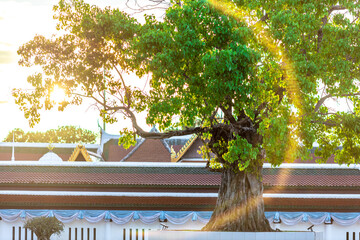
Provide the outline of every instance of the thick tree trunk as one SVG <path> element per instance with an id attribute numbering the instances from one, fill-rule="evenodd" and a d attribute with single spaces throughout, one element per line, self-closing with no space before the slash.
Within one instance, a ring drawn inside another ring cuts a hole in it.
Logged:
<path id="1" fill-rule="evenodd" d="M 222 179 L 218 197 L 215 209 L 211 218 L 207 225 L 201 230 L 206 231 L 229 231 L 252 232 L 265 232 L 272 231 L 268 221 L 265 217 L 264 210 L 264 205 L 262 196 L 263 192 L 263 187 L 261 177 L 261 169 L 259 169 L 259 175 L 247 173 L 240 171 L 235 172 L 231 169 L 224 169 L 222 175 Z"/>

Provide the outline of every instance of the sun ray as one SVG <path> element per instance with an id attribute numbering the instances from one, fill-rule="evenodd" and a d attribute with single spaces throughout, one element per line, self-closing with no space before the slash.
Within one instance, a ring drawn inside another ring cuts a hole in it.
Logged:
<path id="1" fill-rule="evenodd" d="M 290 134 L 288 135 L 289 143 L 282 162 L 292 162 L 294 159 L 295 153 L 299 144 L 300 135 L 297 123 L 299 122 L 299 116 L 304 114 L 303 102 L 301 98 L 301 94 L 294 69 L 295 69 L 291 61 L 286 52 L 275 40 L 268 31 L 263 22 L 258 19 L 251 13 L 249 9 L 235 5 L 234 3 L 226 0 L 222 1 L 216 0 L 207 0 L 210 4 L 227 15 L 232 17 L 237 20 L 247 24 L 248 26 L 253 32 L 257 38 L 257 41 L 268 49 L 278 62 L 282 64 L 281 66 L 286 82 L 286 89 L 291 102 L 296 110 L 296 114 L 292 114 L 289 121 L 292 125 Z M 240 206 L 224 214 L 217 219 L 219 225 L 237 218 L 237 214 L 243 214 L 245 206 Z M 286 182 L 290 175 L 291 170 L 285 171 L 285 172 L 280 169 L 279 174 L 280 175 L 278 180 L 282 183 Z M 259 196 L 250 200 L 250 206 L 254 206 L 260 202 L 264 200 Z M 280 191 L 284 188 L 283 184 L 282 186 L 277 186 L 276 190 Z"/>

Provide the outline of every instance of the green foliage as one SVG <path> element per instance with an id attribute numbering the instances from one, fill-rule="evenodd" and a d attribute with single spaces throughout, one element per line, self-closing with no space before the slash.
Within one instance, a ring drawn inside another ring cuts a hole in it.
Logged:
<path id="1" fill-rule="evenodd" d="M 131 131 L 126 128 L 121 131 L 120 133 L 120 137 L 118 143 L 118 144 L 123 146 L 126 150 L 127 149 L 131 146 L 136 144 L 136 136 L 135 134 L 131 134 Z"/>
<path id="2" fill-rule="evenodd" d="M 251 162 L 255 161 L 258 157 L 259 149 L 254 147 L 245 139 L 241 138 L 236 138 L 238 139 L 233 140 L 228 143 L 228 152 L 224 154 L 223 155 L 224 160 L 228 163 L 232 163 L 236 161 L 238 162 L 238 167 L 240 171 L 243 171 L 248 168 Z"/>
<path id="3" fill-rule="evenodd" d="M 258 83 L 247 78 L 258 57 L 256 53 L 245 46 L 246 36 L 251 34 L 248 28 L 222 13 L 206 1 L 184 2 L 184 6 L 175 5 L 168 10 L 164 22 L 158 22 L 149 17 L 135 41 L 133 48 L 135 58 L 133 69 L 140 76 L 147 71 L 152 73 L 150 97 L 148 104 L 149 114 L 147 120 L 147 124 L 157 124 L 161 130 L 171 126 L 174 114 L 179 116 L 178 125 L 192 127 L 196 119 L 208 119 L 219 105 L 228 105 L 228 99 L 241 100 L 241 105 L 251 105 L 252 99 L 247 97 Z"/>
<path id="4" fill-rule="evenodd" d="M 53 234 L 57 234 L 59 235 L 64 229 L 64 224 L 61 222 L 55 217 L 35 217 L 37 218 L 32 218 L 27 220 L 24 225 L 24 228 L 27 228 L 34 232 L 38 239 L 39 240 L 50 240 L 50 238 Z"/>
<path id="5" fill-rule="evenodd" d="M 181 6 L 175 3 L 167 10 L 163 21 L 158 21 L 152 16 L 147 16 L 144 25 L 119 10 L 109 8 L 101 9 L 78 0 L 60 1 L 54 8 L 58 27 L 65 34 L 49 39 L 38 35 L 19 49 L 20 59 L 19 64 L 25 66 L 40 65 L 43 71 L 27 78 L 36 90 L 32 92 L 14 91 L 15 100 L 32 124 L 39 122 L 39 108 L 49 109 L 55 106 L 48 97 L 54 83 L 66 89 L 69 99 L 61 105 L 80 104 L 82 97 L 92 98 L 100 105 L 104 103 L 103 94 L 104 89 L 107 96 L 105 122 L 118 122 L 118 112 L 133 121 L 133 129 L 124 129 L 119 143 L 127 147 L 135 143 L 135 135 L 146 136 L 136 123 L 136 113 L 147 112 L 146 122 L 174 135 L 180 135 L 191 130 L 209 140 L 203 151 L 208 157 L 210 149 L 214 155 L 211 164 L 215 166 L 231 167 L 247 171 L 256 171 L 264 160 L 276 165 L 301 157 L 307 160 L 310 156 L 309 151 L 315 142 L 320 145 L 316 152 L 320 162 L 324 162 L 335 152 L 338 163 L 359 163 L 359 80 L 360 48 L 358 41 L 360 34 L 358 15 L 359 5 L 349 0 L 334 1 L 258 0 L 227 1 L 183 0 Z M 144 91 L 135 86 L 138 80 L 124 80 L 124 73 L 132 72 L 141 77 L 147 75 L 149 82 L 149 91 Z M 351 103 L 353 107 L 348 111 L 332 110 L 326 100 L 332 98 L 340 99 Z M 347 9 L 350 15 L 346 15 L 338 9 Z M 223 116 L 220 120 L 218 114 Z"/>
<path id="6" fill-rule="evenodd" d="M 51 129 L 44 132 L 25 132 L 21 129 L 17 128 L 9 132 L 3 142 L 12 142 L 14 137 L 14 142 L 33 142 L 50 143 L 48 142 L 55 143 L 96 143 L 97 134 L 89 130 L 84 129 L 74 126 L 62 126 L 55 129 Z"/>

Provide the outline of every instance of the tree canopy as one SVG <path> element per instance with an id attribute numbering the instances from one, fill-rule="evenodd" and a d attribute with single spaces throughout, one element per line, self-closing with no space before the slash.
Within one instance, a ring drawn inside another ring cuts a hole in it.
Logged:
<path id="1" fill-rule="evenodd" d="M 229 217 L 221 226 L 216 218 L 232 211 L 235 205 L 250 198 L 261 199 L 262 185 L 259 177 L 263 161 L 267 161 L 274 165 L 300 157 L 305 160 L 310 157 L 309 151 L 315 142 L 320 146 L 315 152 L 319 162 L 326 162 L 331 154 L 335 154 L 335 161 L 348 164 L 360 162 L 359 135 L 359 77 L 360 51 L 358 41 L 359 37 L 359 3 L 350 0 L 334 1 L 297 1 L 293 0 L 227 1 L 185 0 L 168 8 L 164 19 L 160 21 L 148 15 L 144 24 L 140 24 L 133 18 L 117 9 L 107 8 L 103 9 L 87 4 L 80 0 L 60 1 L 54 8 L 59 30 L 63 31 L 59 36 L 48 39 L 39 35 L 21 47 L 18 52 L 21 56 L 19 64 L 25 66 L 41 65 L 43 72 L 31 76 L 27 79 L 35 88 L 34 92 L 14 91 L 15 100 L 33 124 L 40 120 L 38 110 L 43 107 L 49 109 L 55 106 L 49 97 L 54 84 L 64 88 L 69 98 L 60 105 L 60 111 L 69 104 L 80 104 L 83 97 L 91 98 L 105 109 L 102 113 L 108 122 L 117 122 L 119 113 L 132 120 L 132 129 L 123 129 L 121 143 L 134 143 L 136 134 L 146 138 L 163 138 L 188 134 L 199 134 L 205 141 L 203 152 L 206 157 L 211 150 L 216 157 L 209 160 L 209 165 L 223 171 L 223 183 L 220 189 L 218 203 L 208 229 L 261 231 L 268 229 L 261 213 L 262 200 L 258 200 L 259 209 L 248 203 L 238 214 L 240 220 L 230 223 Z M 147 111 L 146 124 L 159 126 L 161 133 L 145 132 L 138 124 L 135 113 Z M 134 72 L 140 78 L 147 75 L 149 80 L 148 92 L 134 85 L 139 80 L 126 79 L 126 73 Z M 351 106 L 347 109 L 333 109 L 328 103 L 330 99 L 340 99 Z M 250 182 L 244 189 L 253 189 L 227 202 L 236 188 L 241 185 Z M 237 179 L 238 184 L 226 183 L 227 179 Z M 250 218 L 257 212 L 259 217 Z M 194 128 L 195 121 L 201 124 Z M 224 117 L 218 118 L 219 113 Z"/>
<path id="2" fill-rule="evenodd" d="M 80 128 L 75 126 L 61 126 L 56 129 L 51 129 L 44 132 L 38 132 L 40 131 L 34 132 L 32 131 L 26 132 L 21 129 L 17 128 L 10 131 L 3 141 L 6 142 L 12 142 L 13 140 L 16 142 L 35 142 L 46 143 L 50 142 L 55 143 L 96 143 L 97 134 L 89 130 Z"/>

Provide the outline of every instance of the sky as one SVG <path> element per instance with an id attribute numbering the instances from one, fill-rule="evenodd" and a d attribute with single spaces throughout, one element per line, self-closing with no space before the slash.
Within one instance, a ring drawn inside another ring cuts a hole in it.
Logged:
<path id="1" fill-rule="evenodd" d="M 48 37 L 56 33 L 55 22 L 52 17 L 53 13 L 52 9 L 53 5 L 57 4 L 58 0 L 0 0 L 0 120 L 1 124 L 0 133 L 0 142 L 13 128 L 20 128 L 26 131 L 43 131 L 65 125 L 73 125 L 99 132 L 98 123 L 100 119 L 98 111 L 95 107 L 91 106 L 92 102 L 85 101 L 82 106 L 73 106 L 69 107 L 63 112 L 59 112 L 55 110 L 41 112 L 41 121 L 34 128 L 30 128 L 27 120 L 14 102 L 11 92 L 13 88 L 31 89 L 26 80 L 27 76 L 34 72 L 34 70 L 17 65 L 18 57 L 16 52 L 21 45 L 32 39 L 37 34 L 43 35 Z M 135 13 L 126 6 L 126 0 L 85 0 L 85 2 L 103 7 L 108 6 L 115 7 L 132 14 L 142 23 L 144 12 L 139 13 Z M 129 126 L 130 122 L 124 122 L 120 117 L 121 121 L 112 125 L 107 125 L 106 131 L 113 134 L 118 134 L 121 129 L 125 126 Z M 146 11 L 147 15 L 153 13 L 158 17 L 160 17 L 164 14 L 164 10 Z M 148 4 L 147 0 L 130 0 L 130 5 L 137 1 L 142 6 Z M 333 105 L 337 105 L 342 109 L 345 104 L 337 103 L 330 103 Z M 151 127 L 143 124 L 144 129 L 148 129 Z"/>
<path id="2" fill-rule="evenodd" d="M 52 9 L 53 5 L 57 4 L 58 0 L 0 0 L 0 109 L 1 115 L 0 142 L 13 128 L 20 128 L 26 131 L 43 131 L 65 125 L 73 125 L 88 129 L 97 132 L 99 131 L 98 125 L 99 115 L 97 110 L 91 106 L 91 102 L 85 102 L 80 106 L 74 106 L 70 107 L 63 112 L 59 112 L 55 110 L 41 112 L 41 121 L 34 128 L 30 128 L 27 120 L 14 102 L 11 92 L 13 88 L 31 89 L 31 86 L 27 84 L 26 80 L 27 76 L 34 72 L 34 69 L 22 67 L 17 64 L 19 58 L 16 52 L 21 45 L 32 39 L 37 34 L 43 35 L 48 37 L 56 33 L 55 22 L 52 17 L 53 13 Z M 85 0 L 85 2 L 103 7 L 107 6 L 116 7 L 127 12 L 131 13 L 131 10 L 125 6 L 126 0 Z M 112 125 L 107 125 L 106 131 L 113 134 L 118 134 L 119 130 L 128 123 L 120 122 Z M 144 13 L 133 13 L 135 17 L 142 21 Z M 160 15 L 158 10 L 155 14 Z"/>

